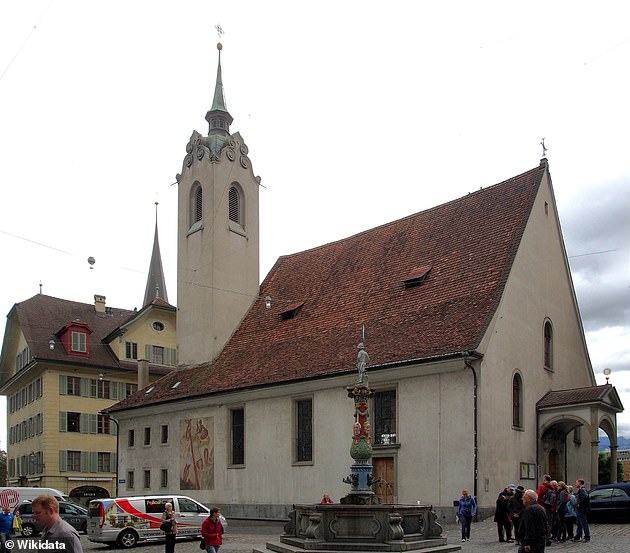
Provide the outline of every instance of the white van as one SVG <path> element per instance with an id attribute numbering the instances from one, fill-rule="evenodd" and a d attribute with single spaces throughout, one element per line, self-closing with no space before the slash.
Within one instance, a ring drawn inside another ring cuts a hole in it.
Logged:
<path id="1" fill-rule="evenodd" d="M 172 503 L 177 523 L 177 538 L 201 538 L 201 524 L 210 515 L 210 510 L 190 497 L 178 495 L 152 495 L 146 496 L 119 498 L 103 498 L 91 500 L 89 504 L 89 515 L 87 532 L 89 541 L 127 548 L 135 546 L 138 542 L 164 539 L 164 534 L 160 529 L 166 502 Z"/>
<path id="2" fill-rule="evenodd" d="M 50 495 L 55 497 L 60 501 L 72 502 L 70 498 L 57 489 L 40 487 L 4 487 L 0 489 L 0 507 L 8 507 L 13 510 L 17 506 L 25 501 L 31 501 L 40 495 Z"/>

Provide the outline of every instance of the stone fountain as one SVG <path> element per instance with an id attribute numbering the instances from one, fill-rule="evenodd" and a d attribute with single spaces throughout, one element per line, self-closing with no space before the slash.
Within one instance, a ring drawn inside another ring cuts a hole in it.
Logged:
<path id="1" fill-rule="evenodd" d="M 295 504 L 279 542 L 268 542 L 265 549 L 253 549 L 254 553 L 303 553 L 382 552 L 397 552 L 419 550 L 423 553 L 443 553 L 461 551 L 460 545 L 448 545 L 431 505 L 415 505 L 383 504 L 371 488 L 375 482 L 371 465 L 372 449 L 369 416 L 369 400 L 375 391 L 369 386 L 366 368 L 369 362 L 369 356 L 362 341 L 358 346 L 357 367 L 359 375 L 358 381 L 346 389 L 354 404 L 354 416 L 350 454 L 353 460 L 349 475 L 342 480 L 350 486 L 350 492 L 336 504 Z"/>

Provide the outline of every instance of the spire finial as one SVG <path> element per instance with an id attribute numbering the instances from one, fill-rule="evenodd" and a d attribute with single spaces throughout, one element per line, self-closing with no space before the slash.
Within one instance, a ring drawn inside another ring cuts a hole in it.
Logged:
<path id="1" fill-rule="evenodd" d="M 540 144 L 542 147 L 543 154 L 542 157 L 544 158 L 546 157 L 546 153 L 548 149 L 545 145 L 545 138 L 544 136 L 541 140 Z"/>

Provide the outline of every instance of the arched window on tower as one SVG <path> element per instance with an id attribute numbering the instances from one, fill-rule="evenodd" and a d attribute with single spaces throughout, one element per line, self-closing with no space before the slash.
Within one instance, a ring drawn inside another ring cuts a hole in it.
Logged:
<path id="1" fill-rule="evenodd" d="M 544 367 L 549 370 L 553 370 L 553 329 L 550 321 L 546 320 L 544 326 Z"/>
<path id="2" fill-rule="evenodd" d="M 229 190 L 229 207 L 228 205 L 229 213 L 229 221 L 236 223 L 242 227 L 244 227 L 243 209 L 243 196 L 241 190 L 236 185 L 232 185 Z"/>
<path id="3" fill-rule="evenodd" d="M 523 424 L 522 417 L 522 403 L 523 405 L 522 396 L 523 390 L 521 377 L 518 373 L 513 376 L 512 395 L 512 426 L 516 428 L 522 428 Z"/>
<path id="4" fill-rule="evenodd" d="M 190 190 L 189 205 L 189 228 L 188 233 L 194 232 L 201 229 L 203 226 L 203 193 L 202 188 L 199 182 L 195 182 Z"/>

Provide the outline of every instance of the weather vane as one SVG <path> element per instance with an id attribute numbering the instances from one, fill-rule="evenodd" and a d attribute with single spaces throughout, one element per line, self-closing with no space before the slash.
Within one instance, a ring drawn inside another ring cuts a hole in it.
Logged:
<path id="1" fill-rule="evenodd" d="M 543 137 L 540 143 L 542 147 L 543 153 L 543 158 L 546 157 L 546 153 L 548 149 L 545 145 L 545 137 Z"/>
<path id="2" fill-rule="evenodd" d="M 224 33 L 224 31 L 219 23 L 215 26 L 216 32 L 217 30 L 218 39 L 221 40 Z"/>

